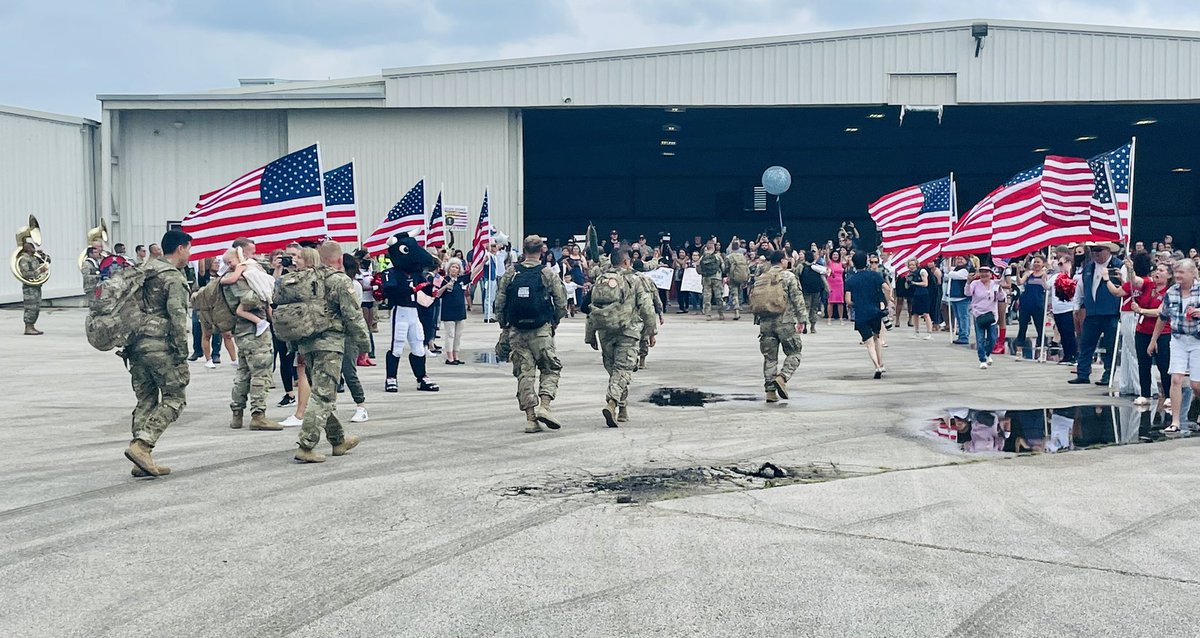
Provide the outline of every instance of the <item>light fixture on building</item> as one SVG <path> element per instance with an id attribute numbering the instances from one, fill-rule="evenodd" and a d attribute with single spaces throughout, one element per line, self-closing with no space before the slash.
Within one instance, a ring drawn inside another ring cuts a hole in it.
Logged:
<path id="1" fill-rule="evenodd" d="M 855 133 L 859 131 L 859 128 L 855 127 L 847 127 L 843 130 L 848 133 Z"/>
<path id="2" fill-rule="evenodd" d="M 180 129 L 185 125 L 184 122 L 180 121 L 174 121 L 172 125 L 175 129 Z"/>
<path id="3" fill-rule="evenodd" d="M 1093 141 L 1097 139 L 1097 136 L 1093 135 L 1087 135 L 1083 136 L 1080 136 L 1074 139 L 1077 142 Z"/>
<path id="4" fill-rule="evenodd" d="M 660 154 L 665 157 L 672 157 L 676 155 L 676 153 L 671 151 L 664 151 Z"/>
<path id="5" fill-rule="evenodd" d="M 1136 126 L 1140 126 L 1151 125 L 1157 123 L 1157 119 L 1153 118 L 1145 118 L 1135 121 L 1134 124 Z"/>
<path id="6" fill-rule="evenodd" d="M 984 40 L 987 36 L 989 32 L 989 28 L 987 23 L 973 23 L 971 26 L 971 34 L 974 39 L 976 44 L 975 51 L 975 57 L 978 58 L 984 46 Z"/>
<path id="7" fill-rule="evenodd" d="M 868 120 L 869 119 L 882 119 L 886 117 L 887 116 L 883 113 L 872 113 L 867 115 Z"/>
<path id="8" fill-rule="evenodd" d="M 683 107 L 668 107 L 664 110 L 669 113 L 683 113 L 686 109 Z"/>
<path id="9" fill-rule="evenodd" d="M 1042 153 L 1050 151 L 1051 149 L 1047 147 L 1038 147 L 1040 148 L 1036 148 L 1031 152 L 1038 153 Z"/>
<path id="10" fill-rule="evenodd" d="M 677 145 L 677 140 L 664 139 L 660 141 L 660 145 L 665 146 L 672 147 Z"/>
<path id="11" fill-rule="evenodd" d="M 669 123 L 662 126 L 662 130 L 665 132 L 675 133 L 681 131 L 681 126 L 677 124 Z"/>
<path id="12" fill-rule="evenodd" d="M 1172 172 L 1177 173 L 1188 173 L 1193 172 L 1191 168 L 1182 167 L 1179 167 L 1172 169 Z"/>

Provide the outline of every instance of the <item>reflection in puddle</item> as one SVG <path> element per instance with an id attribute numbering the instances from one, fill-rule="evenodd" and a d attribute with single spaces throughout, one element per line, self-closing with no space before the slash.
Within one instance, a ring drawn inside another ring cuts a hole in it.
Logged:
<path id="1" fill-rule="evenodd" d="M 702 407 L 707 404 L 731 401 L 754 401 L 759 398 L 754 395 L 737 394 L 733 395 L 722 395 L 691 388 L 660 388 L 651 393 L 647 401 L 658 406 L 685 407 Z"/>
<path id="2" fill-rule="evenodd" d="M 1023 410 L 980 410 L 968 408 L 951 409 L 943 416 L 931 420 L 931 427 L 938 436 L 955 443 L 965 452 L 983 452 L 1052 453 L 1092 447 L 1162 441 L 1167 439 L 1192 436 L 1194 431 L 1185 430 L 1177 434 L 1166 435 L 1162 430 L 1170 424 L 1170 415 L 1155 410 L 1131 406 L 1085 405 L 1062 408 Z"/>
<path id="3" fill-rule="evenodd" d="M 481 351 L 474 354 L 474 362 L 478 364 L 485 364 L 498 365 L 509 361 L 508 357 L 500 358 L 495 352 L 489 351 Z"/>

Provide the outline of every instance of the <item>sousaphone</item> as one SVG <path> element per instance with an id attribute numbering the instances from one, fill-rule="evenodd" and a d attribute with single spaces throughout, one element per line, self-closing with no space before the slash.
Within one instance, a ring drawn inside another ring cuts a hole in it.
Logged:
<path id="1" fill-rule="evenodd" d="M 46 283 L 50 274 L 50 257 L 41 250 L 42 236 L 38 222 L 34 215 L 30 215 L 28 224 L 19 228 L 16 234 L 17 247 L 10 259 L 10 267 L 15 277 L 25 285 L 40 286 Z M 24 246 L 27 242 L 31 242 L 35 249 L 33 256 L 37 263 L 37 274 L 32 280 L 22 276 L 17 264 L 19 258 L 23 251 Z"/>
<path id="2" fill-rule="evenodd" d="M 109 239 L 105 222 L 101 219 L 99 226 L 93 228 L 88 231 L 86 239 L 85 247 L 78 257 L 78 267 L 82 270 L 87 253 L 87 248 L 91 246 L 95 241 L 99 241 L 107 243 Z"/>

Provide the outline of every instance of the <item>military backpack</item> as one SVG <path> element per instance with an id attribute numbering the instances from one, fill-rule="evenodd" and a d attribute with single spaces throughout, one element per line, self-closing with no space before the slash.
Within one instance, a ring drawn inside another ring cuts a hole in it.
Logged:
<path id="1" fill-rule="evenodd" d="M 747 283 L 750 278 L 749 264 L 745 255 L 735 252 L 728 257 L 729 263 L 729 282 L 731 286 L 741 286 Z"/>
<path id="2" fill-rule="evenodd" d="M 506 325 L 521 330 L 532 330 L 553 322 L 554 318 L 553 306 L 543 278 L 543 269 L 542 265 L 532 266 L 516 264 L 514 276 L 507 287 L 505 312 Z"/>
<path id="3" fill-rule="evenodd" d="M 122 268 L 100 284 L 97 300 L 91 304 L 85 324 L 85 330 L 88 341 L 97 350 L 104 351 L 127 346 L 142 335 L 166 335 L 167 319 L 147 313 L 145 294 L 146 281 L 157 276 L 155 271 L 144 266 Z"/>
<path id="4" fill-rule="evenodd" d="M 192 298 L 192 305 L 195 310 L 208 313 L 214 328 L 221 333 L 228 332 L 233 329 L 235 322 L 235 315 L 224 296 L 219 279 L 214 277 L 211 281 L 195 293 Z"/>
<path id="5" fill-rule="evenodd" d="M 721 266 L 719 257 L 714 253 L 706 253 L 701 257 L 698 267 L 699 273 L 705 277 L 712 277 L 721 275 Z"/>
<path id="6" fill-rule="evenodd" d="M 325 275 L 316 268 L 305 268 L 285 274 L 276 284 L 272 317 L 272 325 L 276 336 L 279 340 L 292 343 L 317 335 L 331 328 L 332 324 L 326 298 Z"/>
<path id="7" fill-rule="evenodd" d="M 629 303 L 635 293 L 624 274 L 614 271 L 606 271 L 596 278 L 591 289 L 589 318 L 595 328 L 602 331 L 620 331 L 626 329 L 633 322 L 633 313 Z"/>
<path id="8" fill-rule="evenodd" d="M 749 306 L 753 314 L 763 316 L 778 316 L 784 314 L 790 305 L 784 285 L 783 271 L 769 271 L 757 277 L 751 292 Z"/>

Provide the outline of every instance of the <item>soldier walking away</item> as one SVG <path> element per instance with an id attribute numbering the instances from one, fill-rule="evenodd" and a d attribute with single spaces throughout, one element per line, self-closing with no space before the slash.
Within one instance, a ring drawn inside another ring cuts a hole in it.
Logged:
<path id="1" fill-rule="evenodd" d="M 17 258 L 16 265 L 22 282 L 24 321 L 25 326 L 24 335 L 43 335 L 43 331 L 37 330 L 36 323 L 40 315 L 41 287 L 43 282 L 45 265 L 40 263 L 36 255 L 37 249 L 32 239 L 26 237 L 22 244 L 20 253 Z"/>
<path id="2" fill-rule="evenodd" d="M 150 259 L 142 268 L 147 271 L 141 294 L 147 319 L 141 322 L 138 335 L 124 347 L 123 355 L 126 359 L 137 401 L 132 418 L 132 440 L 124 455 L 135 465 L 131 473 L 136 477 L 163 476 L 170 473 L 170 468 L 156 463 L 152 457 L 152 451 L 165 429 L 178 418 L 186 404 L 185 390 L 191 378 L 186 359 L 188 354 L 189 292 L 186 280 L 181 270 L 189 261 L 191 237 L 179 230 L 169 230 L 163 237 L 161 243 L 165 256 Z"/>
<path id="3" fill-rule="evenodd" d="M 657 316 L 657 323 L 661 326 L 664 322 L 664 306 L 662 302 L 656 285 L 648 278 L 640 275 L 637 279 L 653 297 L 654 309 Z M 644 335 L 639 339 L 638 362 L 638 370 L 644 369 L 646 364 L 646 359 L 649 353 L 651 346 L 649 337 Z"/>
<path id="4" fill-rule="evenodd" d="M 628 386 L 638 365 L 637 353 L 640 339 L 646 339 L 649 347 L 656 345 L 657 322 L 653 294 L 638 281 L 641 277 L 631 270 L 631 253 L 627 248 L 622 248 L 613 252 L 612 265 L 596 279 L 591 292 L 590 309 L 586 324 L 585 342 L 594 349 L 602 352 L 604 366 L 609 375 L 605 406 L 602 411 L 608 427 L 613 428 L 628 420 L 627 404 Z"/>
<path id="5" fill-rule="evenodd" d="M 733 318 L 736 322 L 740 318 L 742 288 L 750 281 L 750 271 L 748 259 L 744 253 L 735 251 L 727 255 L 729 295 L 730 305 L 734 314 Z"/>
<path id="6" fill-rule="evenodd" d="M 552 412 L 550 407 L 557 393 L 562 365 L 556 354 L 554 339 L 555 329 L 567 313 L 565 290 L 559 277 L 540 263 L 544 242 L 539 236 L 532 235 L 525 238 L 523 248 L 523 261 L 503 274 L 497 286 L 495 310 L 500 326 L 506 335 L 514 374 L 517 379 L 517 398 L 519 407 L 526 415 L 525 433 L 542 432 L 541 424 L 556 431 L 562 423 Z"/>
<path id="7" fill-rule="evenodd" d="M 231 395 L 231 429 L 241 429 L 244 424 L 244 411 L 248 402 L 251 412 L 250 430 L 274 431 L 283 430 L 282 425 L 265 417 L 274 356 L 270 331 L 259 332 L 256 322 L 236 314 L 232 331 L 237 353 L 237 369 Z M 249 262 L 254 259 L 255 243 L 246 238 L 239 238 L 234 241 L 234 248 L 224 255 L 225 262 L 235 264 L 220 280 L 221 290 L 228 308 L 242 307 L 260 321 L 267 319 L 267 308 L 260 297 L 243 277 Z"/>
<path id="8" fill-rule="evenodd" d="M 346 434 L 336 414 L 337 386 L 341 375 L 345 346 L 348 342 L 363 352 L 370 347 L 370 334 L 360 307 L 361 295 L 355 295 L 352 280 L 341 270 L 343 250 L 337 241 L 325 241 L 319 249 L 319 265 L 312 267 L 308 277 L 321 283 L 317 288 L 324 294 L 294 304 L 297 312 L 291 315 L 283 311 L 283 297 L 277 300 L 278 326 L 282 328 L 290 316 L 305 324 L 299 327 L 289 326 L 311 334 L 296 339 L 298 352 L 304 357 L 311 387 L 310 402 L 301 427 L 295 460 L 307 463 L 321 463 L 326 457 L 314 449 L 320 441 L 320 432 L 323 427 L 334 456 L 342 456 L 359 444 L 360 437 Z M 287 277 L 304 277 L 306 273 L 297 273 Z M 279 286 L 286 288 L 287 278 Z"/>
<path id="9" fill-rule="evenodd" d="M 713 305 L 717 308 L 719 320 L 724 320 L 723 303 L 722 295 L 724 283 L 723 279 L 725 268 L 724 259 L 716 252 L 714 244 L 711 240 L 705 245 L 703 254 L 699 261 L 698 268 L 699 273 L 702 277 L 702 311 L 708 321 L 713 319 L 711 312 Z"/>
<path id="10" fill-rule="evenodd" d="M 800 335 L 808 315 L 808 309 L 795 275 L 782 267 L 784 256 L 783 251 L 774 251 L 769 255 L 770 269 L 757 277 L 751 293 L 750 307 L 760 327 L 760 350 L 764 358 L 763 369 L 766 401 L 772 403 L 789 398 L 787 384 L 799 364 L 802 347 Z M 778 367 L 778 352 L 781 347 L 786 357 L 782 367 Z"/>

